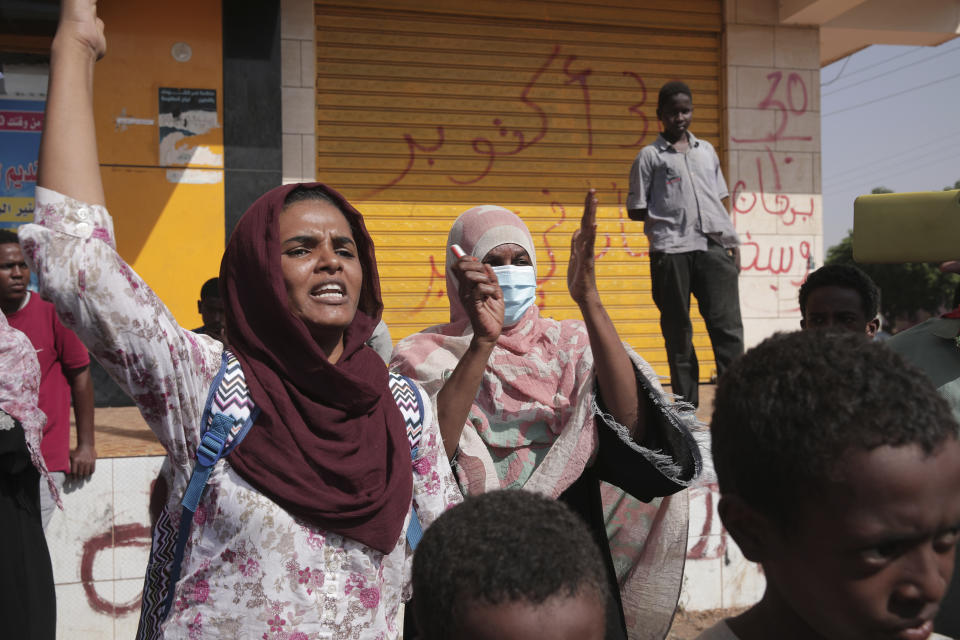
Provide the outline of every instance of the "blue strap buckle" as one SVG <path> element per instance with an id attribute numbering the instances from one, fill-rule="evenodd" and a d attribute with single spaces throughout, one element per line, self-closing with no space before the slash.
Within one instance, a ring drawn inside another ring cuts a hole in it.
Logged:
<path id="1" fill-rule="evenodd" d="M 199 464 L 208 467 L 214 465 L 219 458 L 222 451 L 225 445 L 225 435 L 213 430 L 208 430 L 203 436 L 197 450 L 197 460 Z"/>

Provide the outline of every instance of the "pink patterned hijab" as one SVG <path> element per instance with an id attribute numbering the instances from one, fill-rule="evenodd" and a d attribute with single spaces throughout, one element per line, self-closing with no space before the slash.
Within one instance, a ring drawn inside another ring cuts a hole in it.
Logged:
<path id="1" fill-rule="evenodd" d="M 0 312 L 0 410 L 20 423 L 25 433 L 25 438 L 33 465 L 46 478 L 51 494 L 60 506 L 59 494 L 49 474 L 40 451 L 40 442 L 46 417 L 38 407 L 38 398 L 41 375 L 35 349 L 27 336 L 18 330 L 10 327 L 5 315 Z M 7 419 L 0 415 L 0 421 Z"/>
<path id="2" fill-rule="evenodd" d="M 598 428 L 594 416 L 595 384 L 594 361 L 585 324 L 578 320 L 557 321 L 542 317 L 534 304 L 515 325 L 504 329 L 490 358 L 459 442 L 459 451 L 453 468 L 462 491 L 468 496 L 499 489 L 521 488 L 556 498 L 583 474 L 598 448 Z M 671 621 L 679 590 L 686 547 L 687 513 L 686 491 L 646 504 L 603 482 L 601 486 L 608 537 L 617 572 L 630 638 L 664 637 Z M 456 282 L 451 273 L 454 256 L 447 249 L 446 268 L 451 322 L 429 328 L 398 342 L 390 367 L 417 380 L 434 399 L 470 344 L 473 332 L 456 292 Z M 477 206 L 460 215 L 449 232 L 448 245 L 455 243 L 480 260 L 493 248 L 508 242 L 526 249 L 536 269 L 536 254 L 529 229 L 517 215 L 501 207 Z M 654 370 L 631 350 L 631 359 L 650 384 L 661 393 Z"/>
<path id="3" fill-rule="evenodd" d="M 445 270 L 451 322 L 459 322 L 467 320 L 466 313 L 457 297 L 458 283 L 451 270 L 457 259 L 448 248 L 455 244 L 459 245 L 467 254 L 482 260 L 490 250 L 503 244 L 515 244 L 525 248 L 536 272 L 536 255 L 531 234 L 527 227 L 517 215 L 504 208 L 491 205 L 482 205 L 470 209 L 461 214 L 454 223 L 448 235 Z"/>
<path id="4" fill-rule="evenodd" d="M 525 487 L 555 498 L 582 474 L 596 447 L 597 437 L 592 411 L 593 391 L 593 361 L 584 324 L 578 321 L 558 321 L 542 317 L 534 304 L 516 324 L 504 329 L 491 356 L 461 439 L 455 472 L 463 493 L 474 494 L 496 489 Z M 450 323 L 433 327 L 404 339 L 395 347 L 391 367 L 417 380 L 434 399 L 470 344 L 472 328 L 457 295 L 457 283 L 451 270 L 456 259 L 448 249 L 446 257 L 447 292 L 450 306 Z M 457 218 L 449 232 L 447 247 L 458 243 L 467 254 L 482 260 L 491 249 L 510 242 L 526 249 L 536 270 L 536 252 L 529 229 L 515 213 L 501 207 L 486 205 L 468 209 Z"/>

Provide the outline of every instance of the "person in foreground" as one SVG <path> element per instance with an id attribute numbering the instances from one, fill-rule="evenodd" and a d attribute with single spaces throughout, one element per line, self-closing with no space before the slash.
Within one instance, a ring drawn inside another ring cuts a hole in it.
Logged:
<path id="1" fill-rule="evenodd" d="M 40 492 L 48 492 L 53 503 L 59 503 L 58 490 L 45 465 L 40 446 L 41 438 L 46 418 L 38 406 L 41 372 L 35 349 L 27 336 L 9 325 L 4 314 L 0 313 L 0 617 L 3 621 L 3 636 L 23 640 L 53 640 L 56 635 L 56 602 L 52 566 L 42 525 Z"/>
<path id="2" fill-rule="evenodd" d="M 880 343 L 866 341 L 860 333 L 807 331 L 773 336 L 748 352 L 719 379 L 712 424 L 713 456 L 721 497 L 718 508 L 723 523 L 748 560 L 761 563 L 768 586 L 760 602 L 738 617 L 727 619 L 700 635 L 699 640 L 883 640 L 923 640 L 941 637 L 933 633 L 933 620 L 951 578 L 960 522 L 960 442 L 950 409 L 922 374 Z"/>
<path id="3" fill-rule="evenodd" d="M 529 640 L 536 637 L 554 640 L 603 640 L 605 604 L 609 597 L 602 557 L 583 521 L 561 503 L 524 491 L 496 491 L 471 498 L 442 515 L 425 534 L 412 563 L 416 616 L 422 640 Z"/>
<path id="4" fill-rule="evenodd" d="M 225 251 L 219 278 L 232 354 L 215 338 L 185 330 L 146 284 L 117 254 L 99 174 L 92 109 L 93 62 L 105 52 L 103 29 L 91 0 L 65 0 L 52 50 L 51 75 L 37 195 L 36 224 L 21 229 L 24 251 L 38 273 L 41 293 L 54 302 L 60 315 L 137 403 L 145 419 L 167 451 L 169 497 L 156 523 L 143 597 L 138 638 L 261 638 L 282 630 L 288 640 L 334 636 L 374 640 L 397 638 L 399 610 L 413 557 L 405 536 L 413 501 L 425 527 L 460 496 L 445 457 L 429 399 L 424 395 L 422 434 L 412 467 L 405 417 L 393 399 L 383 361 L 366 345 L 382 310 L 373 246 L 359 213 L 333 189 L 318 184 L 281 186 L 262 195 L 238 222 Z M 230 396 L 241 409 L 252 401 L 260 411 L 250 431 L 229 457 L 217 462 L 193 517 L 177 583 L 168 585 L 184 493 L 201 436 L 203 407 L 223 361 L 231 363 L 231 377 L 241 371 L 250 396 Z M 173 588 L 172 607 L 163 615 L 169 589 Z"/>
<path id="5" fill-rule="evenodd" d="M 515 213 L 497 206 L 478 206 L 461 214 L 451 228 L 447 243 L 466 253 L 461 258 L 447 251 L 446 270 L 451 322 L 407 337 L 396 345 L 391 366 L 420 382 L 436 402 L 443 443 L 465 496 L 498 489 L 524 489 L 566 502 L 588 523 L 604 555 L 612 597 L 606 630 L 609 638 L 662 637 L 669 626 L 677 602 L 683 566 L 688 512 L 685 492 L 661 501 L 654 498 L 674 494 L 690 484 L 700 471 L 700 452 L 690 430 L 697 423 L 691 405 L 670 403 L 651 367 L 622 342 L 599 297 L 594 270 L 597 200 L 592 190 L 587 195 L 580 228 L 573 235 L 567 277 L 568 290 L 582 312 L 583 321 L 542 318 L 535 302 L 537 257 L 528 228 Z"/>
<path id="6" fill-rule="evenodd" d="M 960 333 L 960 304 L 951 310 L 898 333 L 885 342 L 888 347 L 925 373 L 938 392 L 948 403 L 956 420 L 960 421 L 960 349 L 957 344 Z M 955 559 L 953 581 L 944 598 L 939 612 L 935 620 L 935 626 L 939 631 L 952 636 L 960 636 L 960 553 Z M 949 273 L 960 273 L 960 260 L 952 260 L 940 264 L 940 270 Z M 955 303 L 960 303 L 959 297 L 955 294 Z"/>

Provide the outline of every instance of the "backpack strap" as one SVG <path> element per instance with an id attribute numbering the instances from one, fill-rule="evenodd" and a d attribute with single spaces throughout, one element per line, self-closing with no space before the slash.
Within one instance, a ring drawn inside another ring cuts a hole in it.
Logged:
<path id="1" fill-rule="evenodd" d="M 389 378 L 390 389 L 398 408 L 403 416 L 406 426 L 407 436 L 410 447 L 412 461 L 416 459 L 420 441 L 422 436 L 424 417 L 424 406 L 420 392 L 416 384 L 409 378 L 397 373 L 391 372 Z M 415 507 L 411 503 L 411 514 L 406 536 L 411 550 L 415 550 L 423 535 L 423 528 Z"/>
<path id="2" fill-rule="evenodd" d="M 182 510 L 174 557 L 171 565 L 167 596 L 159 620 L 165 620 L 172 606 L 176 584 L 179 579 L 183 556 L 193 519 L 204 489 L 217 461 L 226 456 L 241 442 L 255 421 L 260 411 L 251 398 L 238 360 L 232 352 L 225 350 L 222 359 L 221 368 L 213 381 L 201 419 L 204 431 L 196 453 L 196 463 L 182 501 Z M 391 373 L 389 383 L 394 399 L 404 418 L 411 452 L 411 460 L 415 460 L 421 439 L 424 417 L 423 400 L 415 383 L 403 375 Z M 411 549 L 415 549 L 423 536 L 423 529 L 415 508 L 411 504 L 411 515 L 406 537 Z"/>
<path id="3" fill-rule="evenodd" d="M 244 438 L 260 413 L 250 396 L 239 361 L 231 351 L 225 350 L 222 357 L 221 368 L 212 383 L 201 419 L 201 424 L 204 431 L 196 452 L 196 460 L 189 483 L 182 500 L 182 509 L 174 556 L 171 566 L 168 590 L 160 620 L 166 619 L 173 602 L 175 586 L 179 578 L 184 551 L 196 510 L 212 471 L 218 460 L 228 455 Z"/>

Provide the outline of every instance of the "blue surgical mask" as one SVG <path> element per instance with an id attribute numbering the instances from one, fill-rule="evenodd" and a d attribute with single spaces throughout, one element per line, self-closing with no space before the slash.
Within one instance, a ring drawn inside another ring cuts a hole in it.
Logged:
<path id="1" fill-rule="evenodd" d="M 504 326 L 508 327 L 517 323 L 529 307 L 534 303 L 536 295 L 536 274 L 533 266 L 525 266 L 506 265 L 493 267 L 503 294 L 504 302 Z"/>

